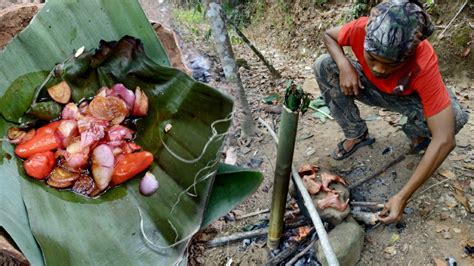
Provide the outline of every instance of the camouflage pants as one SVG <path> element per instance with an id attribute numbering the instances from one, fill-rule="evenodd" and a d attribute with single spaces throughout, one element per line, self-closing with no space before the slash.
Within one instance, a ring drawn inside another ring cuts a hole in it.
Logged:
<path id="1" fill-rule="evenodd" d="M 346 138 L 353 139 L 362 135 L 367 129 L 366 123 L 360 116 L 359 108 L 354 104 L 354 99 L 368 105 L 381 107 L 401 114 L 407 117 L 407 123 L 402 126 L 403 132 L 411 139 L 418 137 L 431 137 L 423 112 L 421 101 L 418 95 L 414 94 L 406 96 L 399 96 L 387 94 L 377 89 L 365 76 L 362 71 L 360 64 L 355 61 L 352 62 L 359 74 L 361 82 L 365 88 L 360 90 L 359 96 L 345 96 L 342 91 L 339 84 L 339 70 L 335 62 L 329 54 L 322 54 L 316 61 L 314 65 L 314 73 L 324 99 L 332 114 L 343 131 Z M 455 132 L 458 133 L 461 128 L 467 123 L 468 115 L 460 105 L 456 98 L 450 90 L 448 90 L 451 99 L 455 117 Z"/>

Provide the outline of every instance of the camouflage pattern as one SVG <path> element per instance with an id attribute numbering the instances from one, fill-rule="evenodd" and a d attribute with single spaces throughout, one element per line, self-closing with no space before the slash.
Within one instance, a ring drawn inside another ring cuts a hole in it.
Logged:
<path id="1" fill-rule="evenodd" d="M 376 106 L 390 110 L 401 114 L 407 117 L 407 121 L 401 128 L 410 140 L 418 137 L 432 137 L 424 116 L 421 100 L 416 93 L 408 96 L 400 96 L 387 94 L 377 89 L 365 76 L 362 71 L 362 68 L 358 62 L 352 61 L 353 65 L 359 74 L 361 82 L 365 88 L 360 90 L 359 96 L 345 96 L 342 91 L 339 84 L 339 70 L 335 62 L 329 54 L 324 54 L 317 59 L 314 65 L 314 73 L 323 97 L 332 114 L 339 125 L 342 129 L 346 138 L 351 139 L 357 138 L 364 134 L 367 129 L 366 122 L 360 116 L 359 110 L 354 101 L 354 99 L 371 106 Z M 457 134 L 468 120 L 468 113 L 461 107 L 454 94 L 448 90 L 455 115 L 455 131 Z"/>
<path id="2" fill-rule="evenodd" d="M 406 0 L 390 0 L 382 3 L 372 8 L 366 28 L 366 36 L 364 44 L 365 50 L 383 58 L 396 62 L 404 62 L 415 51 L 418 44 L 422 41 L 430 36 L 434 32 L 434 27 L 430 20 L 429 15 L 419 6 Z"/>

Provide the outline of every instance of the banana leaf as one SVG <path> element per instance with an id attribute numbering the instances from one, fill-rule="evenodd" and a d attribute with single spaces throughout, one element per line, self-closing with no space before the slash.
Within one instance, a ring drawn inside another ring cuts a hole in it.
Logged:
<path id="1" fill-rule="evenodd" d="M 138 194 L 138 178 L 122 186 L 112 189 L 97 199 L 90 199 L 65 191 L 58 191 L 26 176 L 19 160 L 13 154 L 13 147 L 5 141 L 1 142 L 0 159 L 0 197 L 2 204 L 0 212 L 0 226 L 6 230 L 33 265 L 49 264 L 54 265 L 112 264 L 125 265 L 173 264 L 180 260 L 189 238 L 200 228 L 204 211 L 217 168 L 220 148 L 229 125 L 233 104 L 230 97 L 201 83 L 196 82 L 177 70 L 162 65 L 169 65 L 166 54 L 136 0 L 90 0 L 86 1 L 68 0 L 49 0 L 33 20 L 30 25 L 13 40 L 0 55 L 0 135 L 5 136 L 6 130 L 15 123 L 31 119 L 23 115 L 42 92 L 38 89 L 55 65 L 69 59 L 61 65 L 59 77 L 71 83 L 75 100 L 89 97 L 101 86 L 120 82 L 131 88 L 139 85 L 149 97 L 150 103 L 149 115 L 137 123 L 138 133 L 136 142 L 156 157 L 150 170 L 160 182 L 159 191 L 149 198 Z M 88 51 L 77 58 L 71 57 L 71 52 L 84 45 Z M 111 41 L 120 39 L 126 35 L 132 35 L 118 42 L 101 42 L 102 48 L 97 53 L 89 49 L 97 47 L 100 40 Z M 166 135 L 163 128 L 168 123 L 174 126 Z"/>

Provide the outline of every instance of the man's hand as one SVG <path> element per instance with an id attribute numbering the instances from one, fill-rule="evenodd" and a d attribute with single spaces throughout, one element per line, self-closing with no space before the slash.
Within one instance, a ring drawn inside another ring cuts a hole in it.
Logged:
<path id="1" fill-rule="evenodd" d="M 361 82 L 359 74 L 349 61 L 347 61 L 347 62 L 344 66 L 340 68 L 340 86 L 345 96 L 354 95 L 359 95 L 359 89 L 363 89 L 364 87 Z"/>
<path id="2" fill-rule="evenodd" d="M 389 199 L 389 201 L 384 205 L 384 209 L 380 212 L 378 219 L 382 222 L 386 224 L 391 223 L 398 222 L 401 220 L 406 203 L 400 196 L 396 195 Z"/>

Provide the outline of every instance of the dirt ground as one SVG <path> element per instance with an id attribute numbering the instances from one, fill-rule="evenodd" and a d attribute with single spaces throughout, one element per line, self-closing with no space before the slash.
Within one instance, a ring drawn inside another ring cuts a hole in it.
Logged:
<path id="1" fill-rule="evenodd" d="M 471 114 L 469 122 L 457 136 L 457 147 L 439 169 L 417 192 L 406 208 L 403 220 L 397 225 L 366 227 L 366 237 L 359 265 L 425 265 L 434 264 L 436 259 L 444 260 L 448 256 L 454 257 L 460 265 L 473 265 L 474 259 L 465 255 L 463 248 L 474 235 L 474 216 L 458 201 L 465 197 L 470 203 L 472 209 L 474 188 L 473 182 L 474 172 L 466 167 L 474 161 L 472 138 L 474 130 L 474 119 Z M 324 167 L 342 175 L 351 183 L 376 171 L 386 163 L 409 150 L 409 140 L 400 130 L 398 114 L 360 104 L 361 116 L 366 119 L 372 136 L 377 139 L 375 144 L 361 149 L 348 159 L 338 162 L 331 159 L 329 153 L 344 136 L 335 121 L 321 122 L 309 112 L 300 118 L 294 160 L 296 166 L 309 163 Z M 246 30 L 246 34 L 285 77 L 293 79 L 316 97 L 320 95 L 311 70 L 312 63 L 323 51 L 320 39 L 323 30 L 341 20 L 349 6 L 337 6 L 333 8 L 314 11 L 302 9 L 288 40 L 281 40 L 283 25 L 274 24 L 278 17 L 269 14 L 266 19 Z M 229 153 L 235 150 L 237 157 L 237 164 L 257 169 L 266 177 L 257 192 L 228 215 L 212 225 L 206 232 L 217 232 L 217 236 L 229 235 L 266 221 L 265 214 L 232 222 L 234 216 L 261 210 L 270 206 L 276 149 L 273 141 L 261 125 L 257 123 L 261 132 L 247 145 L 243 145 L 240 138 L 238 113 L 225 150 Z M 278 130 L 279 115 L 270 112 L 262 101 L 263 97 L 275 92 L 282 94 L 284 80 L 272 80 L 267 69 L 244 44 L 234 46 L 235 57 L 246 60 L 249 69 L 240 68 L 242 79 L 247 90 L 247 95 L 255 118 L 261 118 Z M 435 46 L 440 58 L 440 65 L 448 88 L 454 89 L 463 105 L 471 112 L 473 108 L 474 86 L 472 78 L 472 53 L 466 57 L 462 56 L 472 44 L 462 47 L 457 46 L 452 35 L 442 41 L 434 40 Z M 189 251 L 194 257 L 189 262 L 210 265 L 262 265 L 272 256 L 265 244 L 265 239 L 256 239 L 209 249 L 200 244 L 194 244 Z M 405 184 L 422 156 L 409 154 L 404 161 L 389 169 L 377 178 L 366 183 L 352 193 L 352 200 L 384 202 Z M 166 23 L 176 31 L 181 38 L 185 57 L 189 62 L 194 57 L 204 55 L 211 63 L 211 85 L 233 94 L 233 89 L 223 83 L 223 77 L 212 42 L 189 36 L 189 29 L 165 15 Z M 170 13 L 172 7 L 141 0 L 148 15 L 159 21 L 160 12 Z M 437 18 L 437 23 L 444 26 L 454 14 L 456 5 L 442 18 Z M 464 12 L 464 23 L 472 23 L 472 11 Z M 453 26 L 454 32 L 463 22 L 459 21 Z M 456 193 L 455 187 L 461 187 L 463 193 Z M 471 27 L 469 38 L 473 40 Z M 298 13 L 298 6 L 293 10 Z M 446 178 L 453 178 L 446 182 Z"/>
<path id="2" fill-rule="evenodd" d="M 474 147 L 472 141 L 474 130 L 474 117 L 471 113 L 469 122 L 457 136 L 457 146 L 440 168 L 415 194 L 405 210 L 404 219 L 397 225 L 366 227 L 365 241 L 359 265 L 433 265 L 436 259 L 443 259 L 449 256 L 454 257 L 460 265 L 474 265 L 474 259 L 464 254 L 466 242 L 474 240 L 474 215 L 461 203 L 465 198 L 472 211 L 474 202 Z M 318 9 L 307 9 L 296 6 L 292 12 L 299 14 L 290 28 L 283 23 L 279 13 L 271 14 L 245 31 L 248 36 L 262 52 L 285 77 L 280 80 L 272 80 L 267 69 L 243 43 L 234 46 L 235 57 L 246 60 L 249 69 L 239 68 L 255 120 L 261 118 L 278 131 L 279 114 L 270 112 L 268 107 L 262 103 L 262 98 L 275 92 L 281 95 L 285 84 L 285 79 L 293 79 L 315 97 L 320 95 L 310 67 L 318 55 L 324 52 L 320 38 L 324 29 L 341 22 L 350 6 L 339 5 Z M 334 120 L 322 122 L 309 112 L 300 118 L 293 165 L 314 164 L 340 174 L 351 183 L 376 171 L 386 163 L 409 150 L 409 141 L 399 128 L 400 116 L 389 111 L 359 104 L 362 117 L 366 119 L 371 135 L 377 139 L 373 145 L 360 149 L 348 159 L 341 161 L 333 161 L 329 154 L 344 136 Z M 257 192 L 239 206 L 230 214 L 211 225 L 205 232 L 213 231 L 218 236 L 229 235 L 265 221 L 265 213 L 235 222 L 233 217 L 270 207 L 276 150 L 274 142 L 263 126 L 258 123 L 259 134 L 248 143 L 241 140 L 239 131 L 240 117 L 238 111 L 224 151 L 229 157 L 234 150 L 237 157 L 236 165 L 257 169 L 264 174 L 264 180 Z M 467 6 L 459 19 L 451 28 L 451 34 L 443 40 L 434 42 L 447 88 L 454 89 L 463 106 L 472 113 L 474 107 L 473 54 L 467 50 L 473 48 L 473 18 L 472 7 Z M 191 29 L 182 25 L 171 16 L 173 8 L 164 1 L 140 0 L 149 19 L 158 21 L 177 32 L 186 62 L 190 67 L 198 57 L 209 65 L 209 75 L 210 85 L 233 94 L 235 90 L 224 81 L 212 40 L 192 36 Z M 206 249 L 203 244 L 195 243 L 190 247 L 191 263 L 210 265 L 262 265 L 272 256 L 265 244 L 265 238 L 247 242 L 242 241 L 220 247 Z M 406 183 L 421 157 L 417 155 L 408 155 L 404 161 L 389 169 L 377 178 L 367 182 L 351 193 L 352 200 L 379 202 L 384 202 L 394 194 Z M 435 17 L 436 25 L 446 25 L 459 8 L 459 3 L 443 11 L 443 16 Z M 468 24 L 468 43 L 457 41 L 456 33 Z"/>

